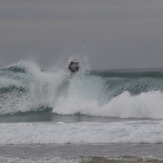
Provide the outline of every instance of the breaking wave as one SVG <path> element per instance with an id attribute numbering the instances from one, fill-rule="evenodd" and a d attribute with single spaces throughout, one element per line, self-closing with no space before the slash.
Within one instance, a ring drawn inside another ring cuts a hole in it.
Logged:
<path id="1" fill-rule="evenodd" d="M 46 111 L 63 115 L 82 114 L 93 116 L 113 117 L 124 118 L 163 118 L 163 72 L 159 70 L 151 71 L 130 71 L 128 70 L 124 71 L 120 70 L 112 71 L 82 71 L 72 77 L 66 69 L 62 68 L 58 68 L 51 70 L 43 71 L 34 63 L 27 61 L 22 61 L 16 64 L 0 69 L 0 115 L 13 114 L 21 112 L 23 113 L 37 111 L 35 112 Z"/>

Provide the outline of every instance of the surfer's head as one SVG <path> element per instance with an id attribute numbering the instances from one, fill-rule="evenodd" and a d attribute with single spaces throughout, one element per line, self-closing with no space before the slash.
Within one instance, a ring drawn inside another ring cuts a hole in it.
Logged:
<path id="1" fill-rule="evenodd" d="M 69 69 L 71 73 L 76 73 L 79 69 L 79 62 L 73 61 L 72 60 L 69 64 L 68 69 Z"/>

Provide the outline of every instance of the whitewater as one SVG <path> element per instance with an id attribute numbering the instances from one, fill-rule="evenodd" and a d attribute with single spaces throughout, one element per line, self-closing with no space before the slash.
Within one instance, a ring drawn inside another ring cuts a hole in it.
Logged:
<path id="1" fill-rule="evenodd" d="M 55 67 L 49 70 L 42 70 L 36 63 L 29 61 L 20 61 L 20 62 L 0 68 L 0 162 L 72 162 L 76 163 L 83 162 L 108 162 L 115 161 L 134 162 L 151 161 L 155 162 L 163 160 L 162 154 L 163 144 L 163 69 L 129 70 L 91 70 L 85 69 L 85 65 L 81 65 L 81 70 L 72 77 L 66 67 Z"/>

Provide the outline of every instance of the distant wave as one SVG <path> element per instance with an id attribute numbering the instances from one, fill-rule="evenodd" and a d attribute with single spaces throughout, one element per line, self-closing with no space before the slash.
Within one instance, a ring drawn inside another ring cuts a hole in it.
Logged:
<path id="1" fill-rule="evenodd" d="M 78 113 L 93 116 L 117 117 L 122 118 L 163 118 L 163 72 L 158 70 L 142 71 L 133 71 L 129 70 L 123 71 L 120 70 L 116 71 L 82 71 L 72 78 L 66 69 L 61 68 L 57 68 L 57 70 L 43 71 L 33 62 L 23 61 L 1 69 L 0 72 L 0 115 L 13 114 L 22 112 L 24 113 L 34 111 L 42 111 L 42 108 L 49 110 L 50 109 L 54 113 L 65 115 L 70 115 Z"/>

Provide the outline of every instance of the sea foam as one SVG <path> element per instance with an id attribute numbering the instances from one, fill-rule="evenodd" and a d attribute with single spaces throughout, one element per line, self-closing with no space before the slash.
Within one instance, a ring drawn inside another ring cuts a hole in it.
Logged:
<path id="1" fill-rule="evenodd" d="M 163 94 L 162 92 L 163 88 L 162 73 L 154 72 L 143 73 L 137 72 L 121 73 L 107 71 L 107 75 L 103 72 L 94 73 L 83 71 L 80 72 L 74 76 L 70 75 L 67 69 L 59 68 L 52 70 L 43 71 L 34 63 L 23 61 L 0 70 L 0 115 L 11 114 L 22 112 L 40 111 L 40 108 L 51 108 L 52 112 L 63 115 L 82 114 L 93 116 L 113 117 L 124 118 L 154 118 L 163 119 Z"/>
<path id="2" fill-rule="evenodd" d="M 88 143 L 92 144 L 97 143 L 151 143 L 163 143 L 163 134 L 162 130 L 163 126 L 163 121 L 153 121 L 145 120 L 133 121 L 115 122 L 108 122 L 110 123 L 102 122 L 89 122 L 67 123 L 60 122 L 56 123 L 15 123 L 9 124 L 1 123 L 0 128 L 0 144 L 4 145 L 9 144 L 52 144 L 56 143 L 63 144 L 68 143 L 83 144 Z"/>

